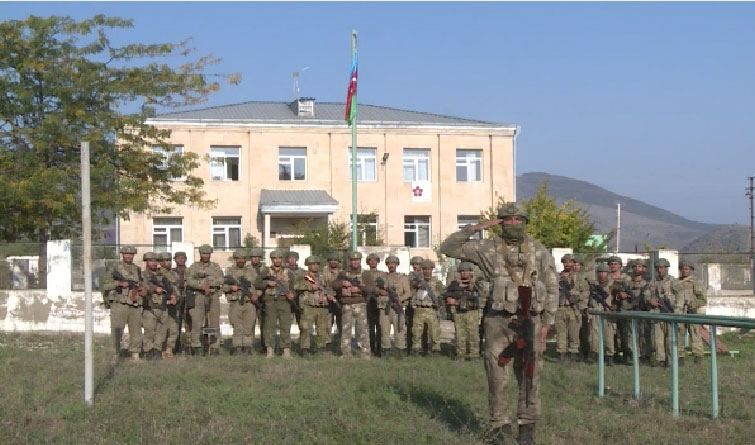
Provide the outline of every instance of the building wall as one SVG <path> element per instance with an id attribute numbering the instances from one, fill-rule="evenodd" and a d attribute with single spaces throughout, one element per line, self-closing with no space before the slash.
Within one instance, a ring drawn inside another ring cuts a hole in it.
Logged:
<path id="1" fill-rule="evenodd" d="M 358 183 L 358 210 L 360 214 L 377 213 L 380 230 L 386 245 L 399 246 L 404 244 L 404 215 L 430 215 L 432 239 L 428 249 L 414 249 L 414 254 L 434 256 L 432 249 L 457 228 L 457 215 L 475 215 L 496 202 L 500 195 L 509 200 L 514 199 L 513 131 L 504 129 L 408 128 L 359 128 L 358 148 L 376 148 L 376 181 Z M 243 234 L 250 233 L 260 241 L 263 236 L 263 218 L 259 211 L 260 190 L 264 188 L 282 190 L 323 189 L 339 202 L 339 208 L 330 220 L 349 221 L 351 212 L 351 183 L 349 177 L 348 149 L 351 144 L 351 133 L 343 127 L 278 128 L 266 127 L 204 127 L 184 125 L 172 127 L 171 143 L 184 145 L 184 150 L 199 154 L 202 165 L 192 174 L 204 179 L 206 197 L 217 202 L 212 210 L 184 206 L 176 207 L 172 215 L 183 216 L 184 241 L 189 240 L 196 245 L 211 241 L 212 216 L 241 216 Z M 412 202 L 411 183 L 403 180 L 403 152 L 405 148 L 424 148 L 430 150 L 431 202 Z M 211 181 L 208 159 L 211 145 L 234 145 L 240 147 L 239 181 Z M 282 181 L 278 179 L 278 148 L 287 146 L 307 148 L 307 175 L 305 181 Z M 482 150 L 482 182 L 456 182 L 456 152 L 457 148 Z M 120 243 L 148 244 L 152 242 L 152 215 L 132 214 L 130 219 L 120 223 Z M 383 154 L 389 154 L 386 162 L 382 164 Z"/>

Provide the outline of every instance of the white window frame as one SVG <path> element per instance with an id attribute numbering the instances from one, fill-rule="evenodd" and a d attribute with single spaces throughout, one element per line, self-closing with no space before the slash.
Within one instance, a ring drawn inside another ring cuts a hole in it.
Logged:
<path id="1" fill-rule="evenodd" d="M 184 153 L 184 145 L 173 145 L 173 151 L 166 151 L 164 147 L 160 146 L 152 146 L 152 152 L 156 154 L 160 154 L 163 156 L 162 167 L 163 169 L 167 169 L 167 160 L 168 158 L 177 154 L 180 155 Z M 185 174 L 184 176 L 176 177 L 171 178 L 170 180 L 179 182 L 187 180 Z"/>
<path id="2" fill-rule="evenodd" d="M 375 221 L 367 223 L 357 223 L 357 235 L 358 239 L 357 241 L 362 247 L 367 246 L 367 231 L 363 228 L 369 227 L 373 227 L 376 238 L 378 237 L 379 223 L 379 216 L 375 214 Z M 370 216 L 369 214 L 358 214 L 358 220 L 365 217 Z"/>
<path id="3" fill-rule="evenodd" d="M 211 244 L 215 249 L 226 250 L 234 249 L 242 246 L 243 242 L 243 233 L 242 218 L 239 216 L 216 216 L 212 218 L 211 237 Z M 235 229 L 237 229 L 239 234 L 238 241 L 239 239 L 238 245 L 231 245 L 230 241 L 231 237 L 231 230 Z M 223 235 L 224 242 L 222 246 L 215 243 L 215 235 Z M 217 220 L 230 220 L 232 219 L 238 219 L 238 223 L 218 223 Z"/>
<path id="4" fill-rule="evenodd" d="M 456 182 L 483 182 L 483 174 L 482 149 L 466 149 L 458 148 L 456 151 Z M 459 179 L 458 167 L 462 167 L 466 169 L 466 179 Z M 468 179 L 471 177 L 476 175 L 476 164 L 478 164 L 477 168 L 479 169 L 479 178 L 475 179 Z"/>
<path id="5" fill-rule="evenodd" d="M 212 145 L 214 146 L 210 146 L 210 177 L 212 181 L 223 182 L 239 182 L 241 175 L 241 146 Z M 228 173 L 229 165 L 226 160 L 235 158 L 237 161 L 237 179 L 232 179 Z M 215 175 L 220 169 L 222 168 L 222 174 Z M 235 155 L 231 152 L 236 151 Z M 216 153 L 212 152 L 216 149 Z"/>
<path id="6" fill-rule="evenodd" d="M 156 252 L 160 252 L 169 251 L 173 242 L 182 242 L 184 238 L 183 223 L 182 217 L 154 217 L 152 220 L 152 238 L 153 250 Z M 165 236 L 166 240 L 166 244 L 164 245 L 155 243 L 155 236 Z M 176 229 L 180 230 L 180 239 L 175 240 L 172 231 Z M 178 224 L 174 223 L 178 220 Z"/>
<path id="7" fill-rule="evenodd" d="M 431 248 L 432 235 L 431 216 L 423 215 L 405 215 L 404 220 L 404 243 L 405 247 L 420 248 Z M 422 230 L 426 228 L 427 234 L 427 245 L 420 245 L 420 230 Z M 407 245 L 406 236 L 409 233 L 414 233 L 415 245 Z M 419 220 L 423 220 L 426 219 L 426 222 Z"/>
<path id="8" fill-rule="evenodd" d="M 278 162 L 278 177 L 280 181 L 306 181 L 308 176 L 307 149 L 306 147 L 284 146 L 279 147 Z M 296 175 L 295 168 L 297 159 L 304 159 L 304 177 L 300 179 L 296 179 Z M 290 179 L 282 179 L 280 171 L 282 165 L 288 165 L 290 169 Z M 283 154 L 283 150 L 302 150 L 305 154 Z"/>
<path id="9" fill-rule="evenodd" d="M 479 216 L 475 215 L 457 215 L 457 231 L 462 229 L 469 224 L 475 224 L 480 223 Z M 469 239 L 485 239 L 487 230 L 482 230 L 473 234 Z"/>
<path id="10" fill-rule="evenodd" d="M 377 160 L 376 155 L 377 149 L 374 147 L 357 147 L 357 182 L 375 182 L 378 180 L 377 175 Z M 348 147 L 347 159 L 348 173 L 348 180 L 351 181 L 352 167 L 352 154 L 351 147 Z M 367 170 L 367 166 L 371 160 L 372 164 L 372 178 L 365 178 L 365 173 Z"/>
<path id="11" fill-rule="evenodd" d="M 402 171 L 403 178 L 405 182 L 431 182 L 431 164 L 430 149 L 422 148 L 404 148 L 403 155 Z M 419 173 L 420 171 L 420 167 L 423 162 L 426 164 L 426 178 L 421 178 Z M 414 173 L 412 178 L 407 178 L 406 171 L 407 167 L 413 168 Z"/>

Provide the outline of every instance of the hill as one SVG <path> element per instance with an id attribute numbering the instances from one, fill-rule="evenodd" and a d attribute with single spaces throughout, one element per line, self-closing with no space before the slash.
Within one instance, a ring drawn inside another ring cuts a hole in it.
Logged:
<path id="1" fill-rule="evenodd" d="M 549 192 L 559 203 L 572 199 L 589 213 L 598 231 L 606 233 L 616 229 L 616 204 L 621 203 L 621 251 L 644 250 L 645 243 L 649 243 L 656 247 L 665 247 L 683 250 L 687 245 L 720 226 L 693 221 L 671 212 L 630 197 L 617 194 L 589 182 L 541 172 L 523 173 L 517 177 L 517 189 L 518 199 L 528 199 L 534 195 L 541 183 L 548 182 Z"/>

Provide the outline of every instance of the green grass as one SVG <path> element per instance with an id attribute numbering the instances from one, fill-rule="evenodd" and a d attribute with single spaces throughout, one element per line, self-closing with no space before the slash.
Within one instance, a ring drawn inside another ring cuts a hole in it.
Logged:
<path id="1" fill-rule="evenodd" d="M 95 406 L 85 409 L 83 398 L 83 338 L 79 336 L 55 336 L 0 334 L 0 379 L 4 384 L 0 415 L 0 434 L 3 443 L 298 443 L 329 444 L 480 443 L 487 426 L 487 394 L 482 362 L 452 362 L 445 358 L 416 358 L 393 361 L 323 358 L 286 360 L 227 356 L 136 364 L 125 362 L 111 368 L 108 338 L 95 339 Z M 710 420 L 709 365 L 686 366 L 680 370 L 682 418 L 674 419 L 670 412 L 670 371 L 643 367 L 641 373 L 642 401 L 638 407 L 627 403 L 631 393 L 631 367 L 617 366 L 607 369 L 606 384 L 611 388 L 603 399 L 595 398 L 595 365 L 546 363 L 542 376 L 543 418 L 536 432 L 538 444 L 649 443 L 666 444 L 751 443 L 755 433 L 755 375 L 755 338 L 740 339 L 730 335 L 723 338 L 731 348 L 740 351 L 739 357 L 719 357 L 720 420 Z"/>

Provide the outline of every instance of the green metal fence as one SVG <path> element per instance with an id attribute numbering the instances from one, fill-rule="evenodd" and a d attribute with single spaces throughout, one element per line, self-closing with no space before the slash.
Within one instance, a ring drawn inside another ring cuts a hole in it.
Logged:
<path id="1" fill-rule="evenodd" d="M 755 319 L 743 317 L 693 314 L 666 314 L 634 311 L 614 312 L 607 312 L 590 310 L 589 314 L 597 316 L 598 328 L 598 363 L 597 376 L 598 382 L 597 395 L 603 398 L 605 387 L 605 367 L 604 356 L 605 352 L 604 325 L 604 318 L 629 320 L 631 324 L 632 357 L 633 377 L 633 397 L 636 401 L 640 396 L 640 382 L 637 320 L 644 320 L 669 323 L 671 327 L 670 332 L 670 347 L 672 384 L 672 410 L 675 417 L 679 417 L 678 344 L 678 327 L 680 323 L 687 324 L 705 325 L 709 327 L 710 335 L 710 344 L 711 416 L 716 419 L 719 415 L 718 402 L 718 393 L 716 327 L 730 327 L 755 329 Z"/>

